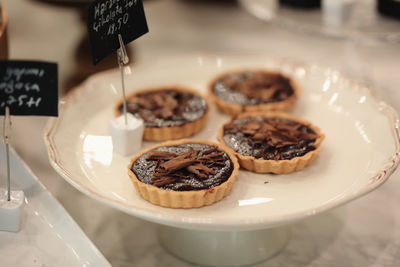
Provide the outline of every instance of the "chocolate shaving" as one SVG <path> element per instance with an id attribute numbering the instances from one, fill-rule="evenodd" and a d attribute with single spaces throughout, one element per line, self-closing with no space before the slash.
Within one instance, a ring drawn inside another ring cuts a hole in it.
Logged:
<path id="1" fill-rule="evenodd" d="M 215 173 L 213 170 L 207 167 L 202 164 L 195 164 L 197 165 L 192 165 L 187 167 L 187 170 L 195 174 L 200 178 L 207 179 L 209 175 L 210 174 L 214 175 Z"/>
<path id="2" fill-rule="evenodd" d="M 147 100 L 146 98 L 137 98 L 136 97 L 135 102 L 138 104 L 139 108 L 152 109 L 154 106 L 152 102 Z"/>
<path id="3" fill-rule="evenodd" d="M 274 153 L 274 160 L 279 160 L 280 158 L 280 153 L 279 155 L 277 150 L 275 150 Z"/>
<path id="4" fill-rule="evenodd" d="M 266 101 L 272 98 L 276 92 L 276 89 L 272 88 L 274 89 L 260 90 L 259 93 L 258 98 L 262 100 L 262 101 Z"/>
<path id="5" fill-rule="evenodd" d="M 132 113 L 139 113 L 142 118 L 147 122 L 153 122 L 155 118 L 166 119 L 171 119 L 175 114 L 181 117 L 188 103 L 192 96 L 192 95 L 187 93 L 183 93 L 173 90 L 160 90 L 162 91 L 149 92 L 136 95 L 135 97 L 129 100 L 128 107 L 129 107 L 128 111 Z M 146 112 L 142 111 L 145 110 Z"/>
<path id="6" fill-rule="evenodd" d="M 159 109 L 153 111 L 153 114 L 160 118 L 166 119 L 170 118 L 174 115 L 172 110 L 168 107 L 163 107 Z"/>
<path id="7" fill-rule="evenodd" d="M 271 123 L 265 122 L 267 123 L 264 123 L 263 122 L 262 127 L 260 131 L 262 132 L 277 131 L 278 131 L 276 127 L 275 126 L 270 124 Z"/>
<path id="8" fill-rule="evenodd" d="M 147 160 L 157 160 L 158 162 L 151 179 L 153 185 L 160 187 L 174 182 L 178 179 L 187 179 L 193 177 L 201 180 L 206 179 L 211 175 L 215 175 L 215 172 L 212 168 L 212 166 L 222 166 L 225 161 L 224 152 L 219 151 L 217 147 L 215 146 L 207 150 L 203 151 L 196 150 L 191 147 L 189 149 L 186 153 L 181 154 L 177 154 L 169 152 L 159 151 L 154 150 L 149 152 Z"/>
<path id="9" fill-rule="evenodd" d="M 169 152 L 166 152 L 153 150 L 149 152 L 148 160 L 168 160 L 173 158 L 177 156 L 177 154 Z"/>
<path id="10" fill-rule="evenodd" d="M 270 133 L 266 132 L 255 132 L 252 137 L 253 140 L 256 141 L 262 141 L 266 139 L 270 136 Z"/>
<path id="11" fill-rule="evenodd" d="M 186 159 L 180 156 L 177 157 L 172 159 L 161 164 L 160 167 L 164 169 L 169 173 L 186 167 L 192 164 L 197 162 L 197 160 L 196 159 L 188 158 Z"/>
<path id="12" fill-rule="evenodd" d="M 206 155 L 211 153 L 217 151 L 217 147 L 215 146 L 214 146 L 210 149 L 202 152 L 202 155 Z"/>
<path id="13" fill-rule="evenodd" d="M 180 97 L 179 101 L 179 105 L 177 105 L 176 113 L 181 117 L 184 112 L 186 108 L 189 101 L 189 97 L 181 96 L 183 97 Z"/>
<path id="14" fill-rule="evenodd" d="M 158 94 L 160 93 L 156 94 L 153 96 L 153 100 L 155 103 L 157 107 L 162 107 L 164 104 L 164 99 L 162 95 L 163 94 Z M 150 101 L 147 102 L 150 103 Z"/>
<path id="15" fill-rule="evenodd" d="M 247 135 L 253 135 L 257 133 L 257 130 L 244 128 L 242 132 Z"/>
<path id="16" fill-rule="evenodd" d="M 243 133 L 249 145 L 259 151 L 261 151 L 259 156 L 268 159 L 273 159 L 277 160 L 293 156 L 291 154 L 301 153 L 307 149 L 313 149 L 314 142 L 318 136 L 312 129 L 298 122 L 280 118 L 268 118 L 258 117 L 256 118 L 251 118 L 241 122 L 234 121 L 228 124 L 224 128 L 224 134 L 230 134 Z M 290 151 L 292 150 L 301 151 L 291 153 L 284 151 Z M 304 149 L 301 149 L 302 146 L 308 146 Z M 253 152 L 258 155 L 260 152 Z"/>
<path id="17" fill-rule="evenodd" d="M 163 177 L 159 177 L 156 179 L 151 179 L 151 183 L 152 182 L 154 186 L 161 187 L 161 186 L 175 182 L 176 180 L 175 178 L 166 176 L 161 176 Z"/>
<path id="18" fill-rule="evenodd" d="M 294 91 L 290 84 L 290 80 L 280 74 L 269 73 L 261 72 L 254 72 L 242 75 L 239 79 L 233 75 L 229 75 L 222 80 L 225 86 L 233 90 L 241 93 L 251 99 L 257 99 L 263 102 L 269 102 L 272 100 L 282 100 L 288 98 L 288 96 L 292 95 Z"/>
<path id="19" fill-rule="evenodd" d="M 255 130 L 257 130 L 261 128 L 261 123 L 256 121 L 250 121 L 248 122 L 247 122 L 245 127 L 248 129 Z"/>
<path id="20" fill-rule="evenodd" d="M 153 121 L 152 114 L 152 113 L 147 110 L 143 109 L 139 111 L 139 113 L 142 119 L 143 118 L 145 121 L 150 122 L 148 121 Z"/>
<path id="21" fill-rule="evenodd" d="M 225 133 L 233 134 L 236 133 L 240 132 L 240 128 L 238 128 L 234 123 L 230 123 L 226 125 L 225 125 L 224 129 Z"/>
<path id="22" fill-rule="evenodd" d="M 214 158 L 220 158 L 218 157 L 223 156 L 224 153 L 222 152 L 218 152 L 220 153 L 216 153 L 205 155 L 199 158 L 199 160 L 207 160 L 212 158 L 216 159 Z"/>

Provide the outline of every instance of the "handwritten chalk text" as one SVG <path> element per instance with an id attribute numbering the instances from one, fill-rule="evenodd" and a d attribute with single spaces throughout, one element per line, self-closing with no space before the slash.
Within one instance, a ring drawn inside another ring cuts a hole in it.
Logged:
<path id="1" fill-rule="evenodd" d="M 15 80 L 18 81 L 22 79 L 20 78 L 24 75 L 28 75 L 40 77 L 43 77 L 45 71 L 43 69 L 35 68 L 12 68 L 8 67 L 6 70 L 6 73 L 4 77 L 3 76 L 4 80 L 9 80 L 13 78 L 17 79 Z"/>
<path id="2" fill-rule="evenodd" d="M 128 23 L 129 19 L 129 8 L 137 4 L 137 0 L 109 0 L 102 3 L 98 3 L 94 8 L 94 21 L 92 27 L 94 31 L 99 32 L 103 34 L 112 35 L 120 30 L 122 26 Z"/>
<path id="3" fill-rule="evenodd" d="M 6 106 L 19 106 L 17 107 L 25 106 L 29 108 L 33 108 L 38 107 L 42 99 L 42 98 L 38 96 L 34 96 L 36 94 L 40 94 L 40 87 L 39 82 L 42 78 L 45 74 L 45 70 L 40 68 L 29 68 L 7 67 L 5 72 L 3 76 L 0 81 L 0 93 L 3 92 L 6 97 L 0 100 L 0 108 L 4 108 Z M 37 80 L 38 82 L 29 82 L 33 79 Z M 33 92 L 33 96 L 29 96 L 28 94 L 32 94 Z"/>
<path id="4" fill-rule="evenodd" d="M 0 60 L 0 116 L 5 115 L 5 107 L 9 107 L 11 115 L 24 116 L 24 115 L 43 116 L 58 116 L 58 66 L 56 63 L 40 61 L 16 60 Z"/>
<path id="5" fill-rule="evenodd" d="M 4 108 L 6 105 L 9 106 L 17 105 L 18 107 L 25 106 L 29 108 L 35 108 L 39 107 L 39 105 L 42 99 L 39 97 L 36 98 L 31 96 L 30 97 L 27 95 L 20 95 L 16 97 L 12 95 L 9 95 L 8 98 L 0 103 L 0 108 Z"/>

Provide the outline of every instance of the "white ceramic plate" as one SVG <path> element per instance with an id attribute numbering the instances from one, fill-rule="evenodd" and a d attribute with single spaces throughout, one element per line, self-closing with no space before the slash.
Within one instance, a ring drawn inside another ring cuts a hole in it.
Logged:
<path id="1" fill-rule="evenodd" d="M 21 267 L 40 266 L 80 267 L 91 266 L 111 266 L 109 263 L 88 238 L 66 211 L 59 203 L 46 189 L 39 181 L 26 164 L 11 149 L 10 154 L 12 187 L 16 190 L 23 190 L 25 194 L 25 203 L 22 217 L 21 230 L 17 233 L 0 231 L 0 252 L 1 266 L 17 266 Z M 0 160 L 1 164 L 0 187 L 6 188 L 5 183 L 6 179 L 5 174 L 5 147 L 2 142 L 0 145 Z"/>
<path id="2" fill-rule="evenodd" d="M 394 110 L 376 98 L 371 91 L 333 71 L 315 66 L 276 61 L 264 56 L 256 57 L 191 57 L 167 59 L 126 68 L 126 83 L 128 91 L 160 85 L 183 84 L 205 92 L 207 82 L 220 72 L 240 68 L 262 68 L 278 70 L 290 76 L 297 81 L 301 89 L 301 97 L 292 112 L 319 126 L 326 135 L 320 155 L 311 165 L 302 171 L 286 175 L 255 174 L 241 170 L 237 181 L 230 195 L 219 202 L 207 207 L 189 210 L 164 208 L 150 204 L 136 193 L 127 174 L 128 157 L 123 157 L 112 152 L 112 143 L 108 131 L 108 122 L 113 116 L 113 106 L 120 97 L 120 73 L 116 70 L 94 76 L 61 101 L 61 110 L 59 118 L 50 120 L 45 137 L 51 163 L 64 179 L 89 196 L 130 214 L 158 223 L 185 228 L 202 229 L 220 229 L 229 230 L 266 228 L 286 223 L 321 212 L 345 203 L 375 189 L 387 179 L 399 162 L 399 145 L 398 116 Z M 229 118 L 219 113 L 213 108 L 206 128 L 194 137 L 216 141 L 216 130 Z M 142 148 L 149 147 L 153 143 L 144 143 Z"/>

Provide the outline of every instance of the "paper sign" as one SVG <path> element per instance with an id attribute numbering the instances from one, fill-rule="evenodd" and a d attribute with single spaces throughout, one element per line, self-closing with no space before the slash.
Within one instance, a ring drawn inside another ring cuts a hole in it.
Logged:
<path id="1" fill-rule="evenodd" d="M 49 116 L 58 116 L 58 67 L 56 63 L 43 62 L 39 61 L 17 61 L 0 61 L 0 115 L 4 115 L 6 105 L 10 108 L 10 115 L 26 115 Z"/>
<path id="2" fill-rule="evenodd" d="M 121 34 L 125 45 L 148 32 L 148 29 L 143 6 L 142 0 L 96 0 L 90 5 L 88 13 L 88 27 L 92 54 L 93 64 L 95 65 L 107 55 L 115 51 L 120 47 L 118 38 L 118 34 Z"/>

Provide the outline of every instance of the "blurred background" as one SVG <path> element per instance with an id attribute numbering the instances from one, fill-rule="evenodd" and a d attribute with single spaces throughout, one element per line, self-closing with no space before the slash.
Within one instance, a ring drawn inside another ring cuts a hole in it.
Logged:
<path id="1" fill-rule="evenodd" d="M 378 1 L 361 0 L 310 1 L 234 0 L 144 0 L 144 6 L 149 32 L 127 46 L 133 67 L 137 62 L 150 62 L 167 57 L 176 57 L 210 55 L 269 55 L 273 57 L 308 63 L 313 63 L 339 70 L 347 76 L 372 87 L 380 98 L 400 111 L 398 87 L 400 80 L 400 12 L 390 5 L 391 0 L 380 1 L 378 11 Z M 394 188 L 399 185 L 398 172 L 382 188 L 357 201 L 335 210 L 292 225 L 292 240 L 282 253 L 268 261 L 254 266 L 400 266 L 400 216 L 398 212 L 388 212 L 378 220 L 372 214 L 381 214 L 382 209 L 395 210 L 400 199 Z M 16 117 L 13 121 L 13 146 L 49 190 L 61 203 L 110 262 L 114 266 L 195 266 L 182 261 L 167 253 L 157 242 L 154 225 L 105 206 L 80 193 L 64 181 L 50 166 L 42 137 L 47 118 L 35 117 Z M 60 95 L 64 95 L 82 82 L 89 76 L 104 70 L 117 67 L 116 55 L 112 54 L 96 67 L 92 66 L 87 36 L 86 19 L 87 7 L 90 1 L 77 0 L 0 0 L 3 13 L 1 23 L 7 22 L 7 29 L 0 27 L 0 58 L 42 60 L 59 62 Z"/>

